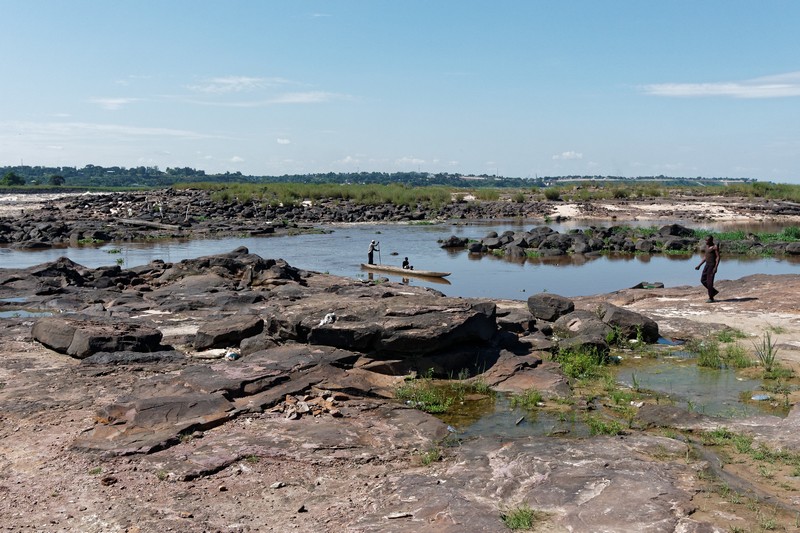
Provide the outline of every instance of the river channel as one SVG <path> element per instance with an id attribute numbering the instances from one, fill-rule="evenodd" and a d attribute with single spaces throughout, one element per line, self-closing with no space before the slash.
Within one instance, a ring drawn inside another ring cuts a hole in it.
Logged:
<path id="1" fill-rule="evenodd" d="M 493 222 L 488 223 L 420 225 L 377 224 L 373 225 L 328 226 L 320 228 L 330 232 L 281 237 L 246 237 L 176 241 L 170 240 L 141 243 L 117 243 L 95 246 L 23 251 L 0 246 L 0 268 L 22 268 L 54 260 L 63 256 L 89 268 L 116 264 L 130 268 L 158 259 L 168 262 L 228 252 L 242 245 L 264 258 L 282 258 L 294 267 L 353 278 L 366 278 L 371 275 L 359 266 L 367 261 L 367 247 L 372 238 L 380 242 L 380 253 L 375 256 L 376 262 L 399 266 L 406 255 L 415 269 L 452 272 L 444 281 L 379 274 L 395 281 L 434 288 L 449 296 L 500 299 L 526 299 L 531 294 L 544 291 L 570 297 L 607 293 L 633 286 L 642 281 L 663 283 L 668 287 L 699 284 L 699 273 L 694 270 L 700 256 L 612 254 L 594 257 L 572 256 L 511 261 L 490 255 L 477 256 L 462 250 L 443 250 L 437 241 L 454 235 L 478 240 L 490 232 L 517 231 L 534 228 L 537 223 Z M 781 257 L 755 257 L 731 256 L 723 258 L 717 280 L 734 279 L 757 273 L 783 274 L 800 272 L 800 260 Z M 590 227 L 588 222 L 571 222 L 566 224 L 548 224 L 556 231 Z M 649 226 L 654 223 L 637 222 Z"/>
<path id="2" fill-rule="evenodd" d="M 281 237 L 253 237 L 159 241 L 23 251 L 0 246 L 0 268 L 23 268 L 51 261 L 63 256 L 89 268 L 117 264 L 131 268 L 158 259 L 170 262 L 228 252 L 242 245 L 264 258 L 281 258 L 298 268 L 360 279 L 385 276 L 394 281 L 433 288 L 449 296 L 524 300 L 531 294 L 544 291 L 571 297 L 606 293 L 629 287 L 643 281 L 664 283 L 668 287 L 686 285 L 699 286 L 698 255 L 603 255 L 591 258 L 580 256 L 512 261 L 490 255 L 476 256 L 461 250 L 443 250 L 437 242 L 453 235 L 478 240 L 490 232 L 519 231 L 534 228 L 536 223 L 492 222 L 484 223 L 421 225 L 380 224 L 331 226 L 320 228 L 327 232 Z M 629 387 L 636 383 L 673 402 L 707 414 L 723 416 L 742 416 L 755 412 L 775 413 L 775 401 L 754 403 L 747 400 L 761 389 L 761 380 L 742 379 L 731 369 L 712 370 L 698 368 L 692 357 L 666 357 L 637 362 L 627 361 L 615 369 L 616 379 Z M 585 425 L 573 417 L 559 417 L 545 412 L 534 413 L 511 407 L 507 397 L 500 395 L 495 399 L 461 410 L 447 419 L 462 435 L 491 434 L 511 435 L 565 433 L 575 436 L 587 434 Z M 723 256 L 717 280 L 734 279 L 757 273 L 781 274 L 800 273 L 800 260 L 780 257 Z M 399 266 L 404 256 L 418 269 L 452 272 L 444 282 L 422 278 L 404 278 L 388 274 L 370 274 L 359 267 L 366 262 L 368 243 L 373 239 L 380 241 L 380 254 L 376 254 L 376 262 Z M 570 222 L 548 225 L 556 231 L 609 225 L 605 223 Z M 777 232 L 781 228 L 749 226 L 746 230 Z M 696 225 L 696 229 L 729 230 L 730 226 L 707 227 Z M 653 223 L 637 222 L 646 227 Z"/>

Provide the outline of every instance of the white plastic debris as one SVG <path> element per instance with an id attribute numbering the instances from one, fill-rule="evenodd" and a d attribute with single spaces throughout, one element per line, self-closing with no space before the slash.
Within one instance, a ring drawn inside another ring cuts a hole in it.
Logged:
<path id="1" fill-rule="evenodd" d="M 336 317 L 335 313 L 331 312 L 331 313 L 326 314 L 324 318 L 320 321 L 319 326 L 321 326 L 335 322 L 336 318 Z"/>

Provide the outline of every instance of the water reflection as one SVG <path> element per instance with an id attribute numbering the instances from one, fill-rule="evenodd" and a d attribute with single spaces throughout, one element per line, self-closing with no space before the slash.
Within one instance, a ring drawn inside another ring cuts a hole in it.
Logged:
<path id="1" fill-rule="evenodd" d="M 474 436 L 507 438 L 514 437 L 545 436 L 559 435 L 573 437 L 588 437 L 589 431 L 582 417 L 574 411 L 557 412 L 540 409 L 526 409 L 512 406 L 510 394 L 498 393 L 491 396 L 486 396 L 465 402 L 442 414 L 436 416 L 455 429 L 458 437 L 467 439 Z"/>
<path id="2" fill-rule="evenodd" d="M 691 255 L 645 255 L 641 254 L 573 255 L 508 259 L 492 255 L 471 254 L 466 250 L 442 249 L 438 243 L 452 235 L 476 239 L 491 231 L 520 230 L 533 227 L 537 224 L 492 222 L 484 224 L 401 225 L 387 224 L 325 227 L 332 232 L 284 237 L 253 237 L 136 243 L 115 243 L 102 246 L 23 251 L 0 247 L 0 267 L 26 267 L 54 260 L 63 256 L 90 268 L 112 265 L 119 261 L 123 267 L 130 268 L 158 259 L 168 262 L 227 252 L 243 245 L 264 258 L 281 258 L 299 268 L 354 278 L 365 278 L 360 265 L 365 262 L 367 245 L 371 239 L 379 238 L 386 257 L 412 256 L 418 269 L 451 272 L 446 287 L 432 279 L 415 278 L 387 273 L 380 275 L 393 281 L 433 288 L 451 296 L 486 298 L 522 299 L 533 293 L 545 291 L 570 297 L 606 293 L 633 286 L 644 280 L 663 283 L 667 287 L 684 285 L 699 286 L 699 275 L 694 269 L 698 257 Z M 786 274 L 799 272 L 800 257 L 767 257 L 723 256 L 717 280 L 734 279 L 757 273 Z M 563 223 L 552 228 L 564 232 L 568 223 Z"/>

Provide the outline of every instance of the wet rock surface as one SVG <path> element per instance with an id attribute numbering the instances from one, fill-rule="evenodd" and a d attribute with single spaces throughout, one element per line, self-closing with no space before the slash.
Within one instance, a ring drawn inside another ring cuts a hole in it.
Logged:
<path id="1" fill-rule="evenodd" d="M 449 298 L 429 289 L 340 278 L 302 270 L 282 261 L 262 258 L 240 248 L 229 253 L 170 264 L 158 261 L 135 269 L 88 269 L 64 259 L 23 270 L 0 269 L 0 308 L 19 304 L 56 313 L 41 319 L 11 318 L 0 321 L 0 510 L 5 528 L 62 531 L 366 531 L 507 531 L 500 515 L 523 504 L 543 513 L 542 531 L 716 531 L 721 518 L 699 508 L 698 493 L 703 485 L 682 441 L 637 430 L 615 437 L 589 438 L 536 437 L 460 439 L 445 422 L 392 399 L 408 374 L 432 372 L 448 378 L 465 369 L 497 390 L 519 392 L 535 387 L 551 398 L 568 399 L 571 385 L 549 355 L 559 347 L 559 327 L 598 342 L 609 326 L 647 339 L 667 332 L 691 335 L 685 313 L 671 317 L 670 311 L 701 305 L 686 301 L 699 289 L 630 289 L 601 298 L 560 302 L 559 311 L 546 316 L 530 303 Z M 718 284 L 737 304 L 757 314 L 771 286 L 793 291 L 799 277 L 767 276 Z M 742 420 L 736 427 L 771 445 L 791 447 L 798 419 L 796 409 L 787 418 Z M 670 421 L 670 427 L 708 430 L 730 422 L 698 417 L 687 421 L 644 409 L 638 420 L 644 428 Z M 784 293 L 770 302 L 797 322 L 796 303 Z M 71 349 L 79 332 L 95 332 L 79 343 L 83 350 Z M 150 344 L 137 340 L 139 332 L 156 334 Z M 435 449 L 438 459 L 426 465 L 422 458 Z M 726 327 L 709 321 L 708 328 Z"/>

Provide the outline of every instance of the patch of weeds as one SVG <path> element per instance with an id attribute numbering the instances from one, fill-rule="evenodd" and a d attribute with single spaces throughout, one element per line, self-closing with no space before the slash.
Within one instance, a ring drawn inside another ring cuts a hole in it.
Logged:
<path id="1" fill-rule="evenodd" d="M 614 407 L 615 412 L 624 419 L 627 423 L 628 430 L 632 428 L 637 414 L 637 410 L 633 407 L 629 405 L 623 405 Z"/>
<path id="2" fill-rule="evenodd" d="M 244 460 L 248 463 L 252 463 L 251 464 L 257 463 L 260 461 L 260 457 L 256 455 L 250 455 L 244 458 Z"/>
<path id="3" fill-rule="evenodd" d="M 739 344 L 735 343 L 736 344 L 729 344 L 725 346 L 724 351 L 723 358 L 727 366 L 738 369 L 752 367 L 753 363 L 747 351 Z"/>
<path id="4" fill-rule="evenodd" d="M 632 391 L 626 390 L 622 390 L 618 389 L 610 392 L 609 395 L 611 399 L 615 405 L 628 405 L 632 401 L 638 397 L 636 393 Z"/>
<path id="5" fill-rule="evenodd" d="M 427 466 L 442 459 L 442 454 L 440 448 L 432 448 L 425 452 L 421 456 L 421 461 L 422 465 Z"/>
<path id="6" fill-rule="evenodd" d="M 787 329 L 785 327 L 781 326 L 777 326 L 769 325 L 768 330 L 769 331 L 776 334 L 781 334 L 786 333 Z"/>
<path id="7" fill-rule="evenodd" d="M 614 326 L 605 336 L 605 340 L 609 346 L 618 346 L 622 347 L 626 346 L 627 339 L 622 330 L 618 326 Z"/>
<path id="8" fill-rule="evenodd" d="M 745 333 L 740 330 L 732 328 L 728 328 L 721 331 L 716 334 L 716 338 L 719 342 L 726 343 L 731 343 L 738 339 L 743 339 L 747 337 Z"/>
<path id="9" fill-rule="evenodd" d="M 98 467 L 93 468 L 88 471 L 89 475 L 98 475 L 102 472 L 102 468 L 98 466 Z"/>
<path id="10" fill-rule="evenodd" d="M 395 390 L 395 397 L 405 402 L 409 405 L 417 409 L 430 413 L 442 413 L 447 411 L 453 403 L 454 399 L 450 396 L 444 388 L 435 386 L 430 377 L 426 377 L 406 382 Z"/>
<path id="11" fill-rule="evenodd" d="M 622 424 L 615 420 L 606 420 L 596 416 L 591 416 L 587 415 L 585 421 L 592 436 L 601 435 L 619 435 L 624 433 L 624 428 Z"/>
<path id="12" fill-rule="evenodd" d="M 512 530 L 531 530 L 537 522 L 541 522 L 546 516 L 544 513 L 538 512 L 529 507 L 526 503 L 520 506 L 501 512 L 501 519 L 505 526 Z"/>
<path id="13" fill-rule="evenodd" d="M 155 473 L 157 477 L 160 481 L 164 481 L 168 479 L 169 475 L 167 471 L 163 470 L 160 470 Z"/>
<path id="14" fill-rule="evenodd" d="M 771 469 L 764 465 L 759 465 L 757 468 L 759 475 L 760 475 L 766 479 L 771 479 L 775 476 Z"/>
<path id="15" fill-rule="evenodd" d="M 471 383 L 472 389 L 475 393 L 482 394 L 492 394 L 495 392 L 491 388 L 486 381 L 481 378 L 477 378 Z"/>
<path id="16" fill-rule="evenodd" d="M 762 386 L 763 390 L 771 394 L 778 396 L 778 395 L 783 396 L 784 402 L 785 407 L 790 407 L 789 396 L 792 391 L 791 387 L 780 379 L 776 379 L 776 383 L 772 384 L 763 383 Z"/>
<path id="17" fill-rule="evenodd" d="M 602 353 L 595 349 L 589 348 L 581 349 L 560 349 L 556 357 L 556 361 L 560 363 L 563 371 L 567 376 L 578 379 L 598 377 L 600 373 L 599 372 L 605 361 L 605 357 Z"/>
<path id="18" fill-rule="evenodd" d="M 775 363 L 771 371 L 765 371 L 763 375 L 764 378 L 770 380 L 786 380 L 794 377 L 794 373 L 792 369 L 783 367 Z"/>
<path id="19" fill-rule="evenodd" d="M 752 444 L 753 438 L 746 435 L 740 434 L 733 434 L 730 438 L 732 443 L 734 447 L 738 453 L 747 454 L 751 452 L 752 448 Z"/>
<path id="20" fill-rule="evenodd" d="M 510 399 L 510 403 L 512 407 L 519 407 L 530 410 L 535 409 L 543 400 L 542 394 L 537 390 L 532 388 L 527 390 L 520 394 L 513 394 Z"/>
<path id="21" fill-rule="evenodd" d="M 727 444 L 732 439 L 734 434 L 728 429 L 723 427 L 724 428 L 719 428 L 709 431 L 705 431 L 700 434 L 702 444 L 706 446 L 721 446 Z"/>
<path id="22" fill-rule="evenodd" d="M 770 331 L 768 330 L 763 335 L 760 342 L 753 342 L 754 349 L 759 361 L 764 368 L 766 374 L 772 371 L 775 365 L 777 353 L 774 342 L 772 342 Z"/>
<path id="23" fill-rule="evenodd" d="M 117 248 L 113 248 L 105 251 L 107 252 L 105 253 L 112 254 L 119 254 L 123 251 L 122 250 Z"/>
<path id="24" fill-rule="evenodd" d="M 632 372 L 631 374 L 632 386 L 633 390 L 637 392 L 641 391 L 640 390 L 640 386 L 638 381 L 636 378 L 635 372 Z"/>
<path id="25" fill-rule="evenodd" d="M 742 503 L 744 499 L 741 493 L 737 491 L 732 490 L 728 488 L 729 489 L 720 495 L 729 503 L 737 505 Z"/>
<path id="26" fill-rule="evenodd" d="M 714 340 L 699 341 L 693 340 L 686 344 L 686 350 L 694 354 L 697 358 L 697 365 L 702 367 L 715 368 L 723 368 L 723 361 L 720 355 L 719 344 Z"/>
<path id="27" fill-rule="evenodd" d="M 663 428 L 661 432 L 661 433 L 664 437 L 676 440 L 680 440 L 680 438 L 681 434 L 676 430 L 672 428 Z"/>
<path id="28" fill-rule="evenodd" d="M 760 528 L 765 531 L 771 531 L 776 530 L 778 526 L 776 518 L 774 516 L 768 517 L 759 512 L 758 519 Z"/>

